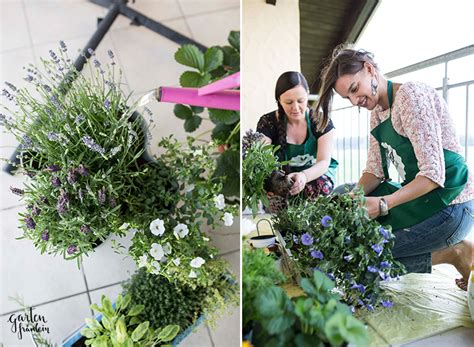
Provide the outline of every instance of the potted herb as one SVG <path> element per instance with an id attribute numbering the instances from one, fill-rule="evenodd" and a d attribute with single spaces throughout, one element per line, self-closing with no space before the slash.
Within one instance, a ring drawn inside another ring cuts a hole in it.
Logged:
<path id="1" fill-rule="evenodd" d="M 364 206 L 363 192 L 359 191 L 353 197 L 348 194 L 318 197 L 313 202 L 303 201 L 293 201 L 286 210 L 282 210 L 273 217 L 274 226 L 283 234 L 288 247 L 290 248 L 296 264 L 302 273 L 309 275 L 313 273 L 314 269 L 320 269 L 335 281 L 336 285 L 344 294 L 344 299 L 351 305 L 364 307 L 371 311 L 378 304 L 388 307 L 392 305 L 384 296 L 380 288 L 381 281 L 394 279 L 405 272 L 403 265 L 394 259 L 391 252 L 394 242 L 394 237 L 389 226 L 381 226 L 377 221 L 370 219 Z"/>
<path id="2" fill-rule="evenodd" d="M 18 88 L 8 83 L 2 95 L 17 108 L 3 107 L 11 116 L 1 115 L 1 122 L 5 129 L 15 135 L 20 143 L 20 164 L 17 171 L 31 177 L 24 188 L 11 188 L 13 193 L 21 195 L 27 206 L 26 212 L 20 214 L 22 238 L 30 239 L 41 253 L 61 254 L 66 259 L 77 259 L 91 251 L 96 243 L 102 241 L 112 232 L 122 236 L 125 232 L 118 227 L 122 224 L 122 213 L 128 209 L 124 202 L 131 193 L 134 187 L 127 178 L 141 175 L 140 159 L 144 152 L 146 132 L 139 117 L 132 116 L 134 109 L 126 105 L 130 98 L 121 91 L 121 74 L 115 63 L 113 53 L 109 50 L 110 63 L 97 61 L 93 52 L 88 64 L 90 72 L 87 76 L 77 71 L 69 58 L 65 42 L 60 42 L 60 49 L 56 52 L 51 50 L 49 59 L 42 59 L 42 70 L 31 65 L 26 70 L 26 79 L 34 89 Z"/>

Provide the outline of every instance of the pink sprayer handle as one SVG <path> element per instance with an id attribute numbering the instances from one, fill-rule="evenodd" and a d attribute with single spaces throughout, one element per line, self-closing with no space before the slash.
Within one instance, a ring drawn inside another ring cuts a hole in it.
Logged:
<path id="1" fill-rule="evenodd" d="M 217 92 L 222 90 L 235 88 L 240 86 L 240 72 L 236 72 L 238 73 L 233 74 L 222 79 L 214 82 L 208 85 L 199 88 L 198 93 L 200 96 L 209 94 Z"/>
<path id="2" fill-rule="evenodd" d="M 240 110 L 240 90 L 223 90 L 212 94 L 200 96 L 197 88 L 188 88 L 166 87 L 158 87 L 156 99 L 161 102 L 166 102 L 183 104 L 197 106 L 236 111 Z"/>

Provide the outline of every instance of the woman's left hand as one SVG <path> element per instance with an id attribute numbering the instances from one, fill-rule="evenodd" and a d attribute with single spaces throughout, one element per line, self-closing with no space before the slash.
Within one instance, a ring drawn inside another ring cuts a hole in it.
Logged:
<path id="1" fill-rule="evenodd" d="M 373 219 L 378 217 L 380 213 L 380 198 L 378 197 L 365 197 L 366 201 L 366 208 L 368 212 L 370 218 Z"/>
<path id="2" fill-rule="evenodd" d="M 287 176 L 293 181 L 293 184 L 290 190 L 290 195 L 295 195 L 299 193 L 304 189 L 307 182 L 307 176 L 302 172 L 294 172 L 296 173 L 291 173 Z"/>

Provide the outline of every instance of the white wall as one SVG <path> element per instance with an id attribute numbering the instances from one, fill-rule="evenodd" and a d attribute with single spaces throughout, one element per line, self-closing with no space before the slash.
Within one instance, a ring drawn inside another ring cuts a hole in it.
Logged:
<path id="1" fill-rule="evenodd" d="M 266 4 L 264 0 L 242 0 L 242 31 L 241 35 L 242 82 L 242 110 L 241 115 L 242 131 L 251 128 L 255 129 L 257 122 L 261 115 L 276 109 L 276 103 L 274 99 L 274 90 L 276 81 L 283 72 L 290 70 L 300 71 L 300 53 L 299 6 L 297 0 L 277 0 L 276 6 Z"/>

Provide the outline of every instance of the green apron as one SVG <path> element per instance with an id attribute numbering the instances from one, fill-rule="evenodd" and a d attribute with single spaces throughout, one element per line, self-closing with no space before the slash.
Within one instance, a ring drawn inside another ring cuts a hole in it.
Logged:
<path id="1" fill-rule="evenodd" d="M 289 161 L 289 165 L 291 172 L 300 172 L 314 165 L 317 160 L 317 139 L 314 135 L 311 128 L 311 124 L 308 111 L 306 111 L 305 116 L 307 124 L 307 136 L 305 142 L 302 144 L 287 144 L 285 155 L 285 160 Z M 332 182 L 335 183 L 336 171 L 339 162 L 332 158 L 328 170 L 328 171 L 324 174 L 331 178 Z"/>
<path id="2" fill-rule="evenodd" d="M 388 215 L 377 218 L 380 223 L 391 225 L 393 230 L 397 230 L 413 226 L 427 219 L 447 206 L 462 192 L 468 179 L 468 168 L 462 156 L 449 150 L 443 149 L 445 164 L 445 186 L 437 188 L 420 197 L 390 209 Z M 388 92 L 390 112 L 389 117 L 370 132 L 380 144 L 381 157 L 385 180 L 368 196 L 381 196 L 390 195 L 413 180 L 419 171 L 417 160 L 411 143 L 408 138 L 400 135 L 394 130 L 391 118 L 391 110 L 393 98 L 392 89 L 392 82 L 388 81 Z M 395 166 L 403 182 L 401 184 L 389 182 L 387 155 Z"/>

